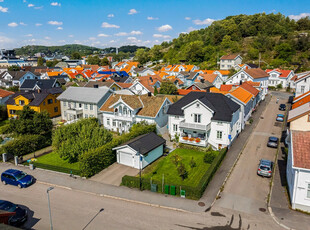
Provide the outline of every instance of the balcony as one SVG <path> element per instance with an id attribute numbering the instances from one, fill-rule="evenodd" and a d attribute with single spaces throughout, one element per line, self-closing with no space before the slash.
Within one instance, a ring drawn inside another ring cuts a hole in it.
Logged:
<path id="1" fill-rule="evenodd" d="M 129 115 L 125 115 L 117 113 L 114 113 L 114 117 L 113 118 L 114 120 L 123 121 L 133 122 L 135 120 L 135 116 Z"/>
<path id="2" fill-rule="evenodd" d="M 202 147 L 206 147 L 208 143 L 207 140 L 198 138 L 192 138 L 184 137 L 180 137 L 179 142 L 181 143 L 193 145 Z"/>
<path id="3" fill-rule="evenodd" d="M 69 108 L 66 110 L 67 114 L 76 115 L 84 114 L 83 113 L 83 109 L 81 108 Z"/>
<path id="4" fill-rule="evenodd" d="M 198 124 L 194 123 L 187 123 L 182 121 L 179 126 L 180 128 L 191 129 L 196 130 L 209 131 L 211 128 L 211 123 L 207 125 Z"/>

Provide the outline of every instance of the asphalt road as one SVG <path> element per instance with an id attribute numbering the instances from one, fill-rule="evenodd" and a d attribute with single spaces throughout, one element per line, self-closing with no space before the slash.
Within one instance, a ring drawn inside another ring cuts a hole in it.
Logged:
<path id="1" fill-rule="evenodd" d="M 276 98 L 280 96 L 273 96 L 261 117 L 259 122 L 253 131 L 243 151 L 241 156 L 231 174 L 226 184 L 219 200 L 215 204 L 215 206 L 227 208 L 262 217 L 268 215 L 267 204 L 270 182 L 271 178 L 264 178 L 257 175 L 257 169 L 260 159 L 266 159 L 274 161 L 275 159 L 277 149 L 274 149 L 267 147 L 268 136 L 274 136 L 281 137 L 281 130 L 282 122 L 275 122 L 276 114 L 280 113 L 284 114 L 284 112 L 278 110 L 279 104 L 287 101 L 286 97 L 280 98 L 280 102 L 276 105 Z"/>

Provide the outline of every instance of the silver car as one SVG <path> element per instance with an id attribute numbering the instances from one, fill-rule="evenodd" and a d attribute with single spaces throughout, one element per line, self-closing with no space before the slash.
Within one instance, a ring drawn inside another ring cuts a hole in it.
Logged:
<path id="1" fill-rule="evenodd" d="M 258 167 L 257 174 L 264 177 L 270 177 L 272 176 L 273 162 L 272 162 L 269 160 L 261 159 L 259 164 Z"/>

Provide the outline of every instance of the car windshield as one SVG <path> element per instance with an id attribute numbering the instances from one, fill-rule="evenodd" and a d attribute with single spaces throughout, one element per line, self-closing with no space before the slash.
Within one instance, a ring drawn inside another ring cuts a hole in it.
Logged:
<path id="1" fill-rule="evenodd" d="M 260 166 L 260 169 L 265 171 L 269 171 L 271 169 L 267 166 Z"/>
<path id="2" fill-rule="evenodd" d="M 15 174 L 15 178 L 18 180 L 19 180 L 25 177 L 27 174 L 23 172 L 18 172 L 20 173 Z"/>
<path id="3" fill-rule="evenodd" d="M 16 209 L 16 205 L 10 202 L 6 201 L 2 201 L 1 203 L 0 201 L 0 210 L 4 210 L 10 212 L 14 212 Z"/>

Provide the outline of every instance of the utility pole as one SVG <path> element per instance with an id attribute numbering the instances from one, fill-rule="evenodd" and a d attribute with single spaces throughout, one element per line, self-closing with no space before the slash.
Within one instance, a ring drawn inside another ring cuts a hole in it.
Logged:
<path id="1" fill-rule="evenodd" d="M 47 189 L 48 203 L 49 212 L 50 222 L 50 229 L 53 230 L 52 220 L 51 211 L 50 204 L 49 191 L 53 190 L 54 188 L 55 187 L 50 187 Z"/>

